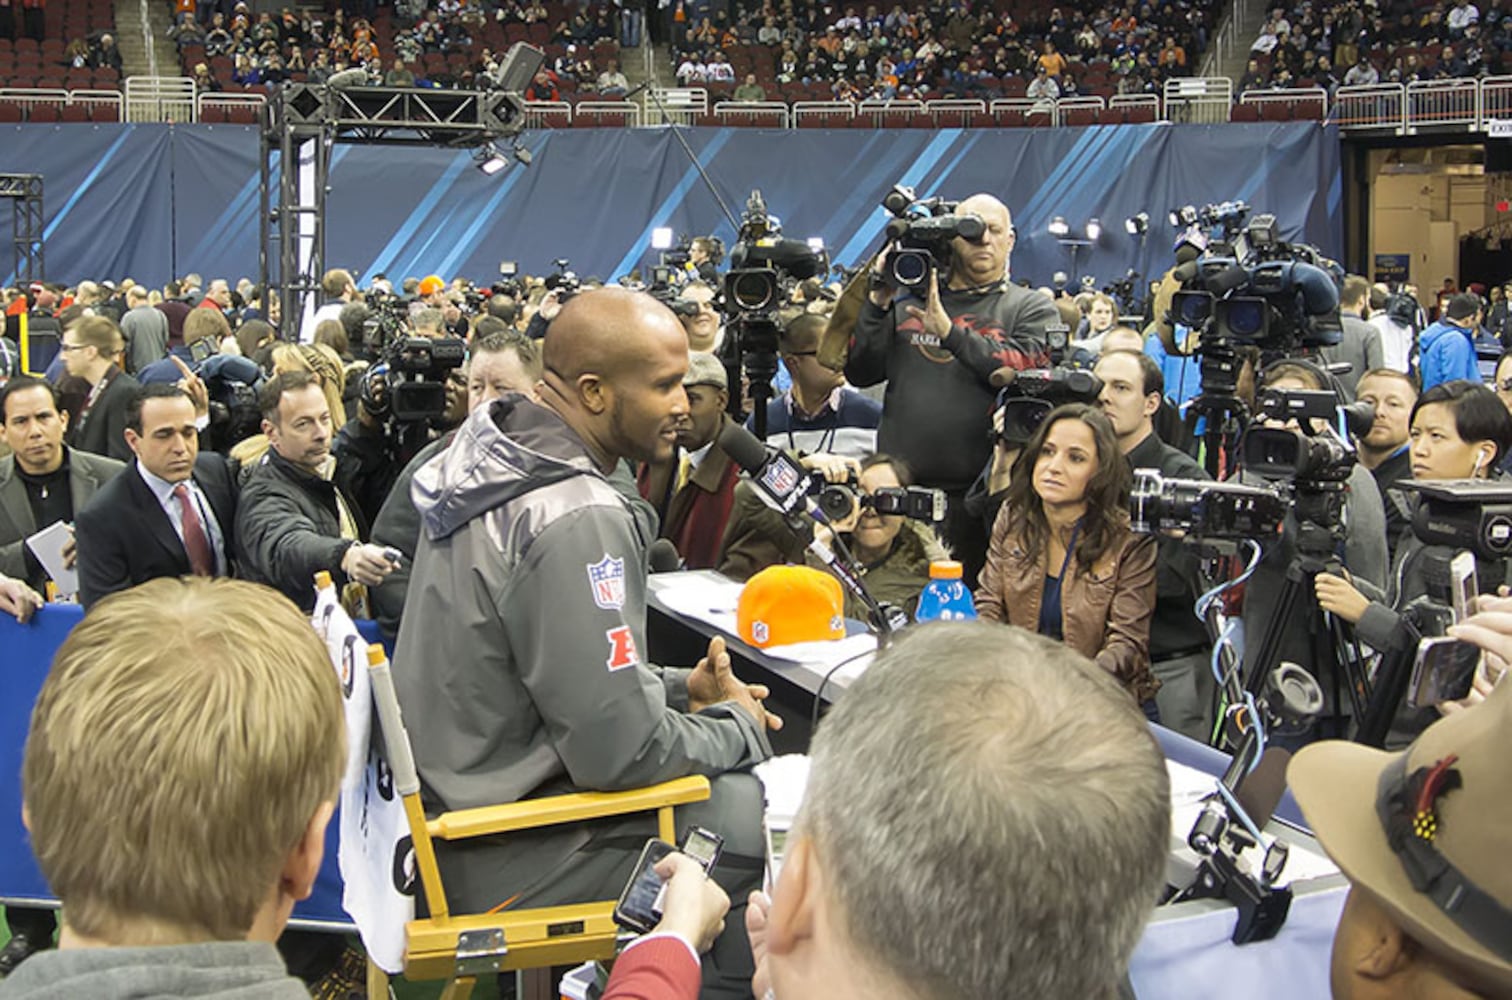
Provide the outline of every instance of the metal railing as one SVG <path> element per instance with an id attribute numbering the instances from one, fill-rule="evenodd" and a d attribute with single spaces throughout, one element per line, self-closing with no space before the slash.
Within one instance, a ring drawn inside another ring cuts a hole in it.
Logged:
<path id="1" fill-rule="evenodd" d="M 125 99 L 125 121 L 134 123 L 145 122 L 190 122 L 195 120 L 196 104 L 196 87 L 192 79 L 185 77 L 163 77 L 135 76 L 126 78 L 124 91 Z"/>
<path id="2" fill-rule="evenodd" d="M 643 107 L 644 120 L 655 123 L 693 125 L 709 113 L 709 95 L 707 89 L 695 87 L 660 88 L 653 86 Z"/>
<path id="3" fill-rule="evenodd" d="M 211 119 L 229 120 L 233 123 L 252 124 L 259 122 L 263 106 L 267 103 L 265 95 L 252 93 L 231 94 L 206 91 L 198 94 L 195 101 L 196 121 Z"/>
<path id="4" fill-rule="evenodd" d="M 1210 123 L 1268 119 L 1265 108 L 1286 107 L 1275 119 L 1319 117 L 1342 129 L 1393 133 L 1486 131 L 1492 121 L 1512 123 L 1512 75 L 1419 83 L 1339 87 L 1331 98 L 1320 88 L 1249 92 L 1230 102 L 1231 80 L 1194 78 L 1167 82 L 1165 101 L 1156 95 L 1121 95 L 1107 99 L 1106 108 L 1140 112 L 1141 120 Z M 977 100 L 810 101 L 720 102 L 711 109 L 718 124 L 772 128 L 869 126 L 876 127 L 1048 127 L 1087 123 L 1086 111 L 1101 112 L 1103 99 L 1091 96 L 1048 101 L 1025 98 L 999 98 L 987 103 Z M 77 116 L 62 117 L 63 108 L 85 107 L 92 122 L 104 121 L 100 107 L 113 108 L 112 119 L 124 122 L 195 122 L 205 107 L 228 112 L 264 104 L 265 94 L 199 93 L 187 77 L 130 77 L 123 91 L 0 88 L 0 103 L 21 109 L 25 120 L 39 107 L 35 121 L 80 120 Z M 546 128 L 581 124 L 636 127 L 647 120 L 639 104 L 624 101 L 526 102 L 527 127 Z M 709 121 L 709 96 L 704 88 L 677 88 L 667 106 L 669 114 L 691 124 Z M 1235 107 L 1248 109 L 1247 117 L 1233 112 Z"/>
<path id="5" fill-rule="evenodd" d="M 1166 80 L 1163 93 L 1165 117 L 1174 122 L 1197 124 L 1226 123 L 1229 119 L 1229 109 L 1232 103 L 1233 81 L 1225 77 L 1192 77 Z"/>
<path id="6" fill-rule="evenodd" d="M 624 127 L 639 127 L 642 123 L 642 113 L 640 105 L 627 101 L 583 101 L 577 103 L 573 109 L 572 120 L 577 121 L 586 117 L 590 123 Z"/>
<path id="7" fill-rule="evenodd" d="M 724 101 L 714 105 L 713 112 L 715 119 L 722 125 L 788 129 L 791 124 L 791 113 L 788 105 L 783 102 L 744 102 Z"/>

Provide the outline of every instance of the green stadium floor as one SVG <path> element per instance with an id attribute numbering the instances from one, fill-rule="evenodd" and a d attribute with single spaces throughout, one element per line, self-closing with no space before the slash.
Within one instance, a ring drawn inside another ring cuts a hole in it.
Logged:
<path id="1" fill-rule="evenodd" d="M 434 1000 L 440 996 L 443 984 L 439 982 L 431 983 L 411 983 L 400 978 L 392 982 L 393 993 L 397 1000 Z M 472 995 L 477 1000 L 498 1000 L 497 983 L 491 978 L 480 981 L 473 990 Z M 0 949 L 8 942 L 10 937 L 7 923 L 0 919 Z M 375 997 L 369 1000 L 383 1000 Z"/>

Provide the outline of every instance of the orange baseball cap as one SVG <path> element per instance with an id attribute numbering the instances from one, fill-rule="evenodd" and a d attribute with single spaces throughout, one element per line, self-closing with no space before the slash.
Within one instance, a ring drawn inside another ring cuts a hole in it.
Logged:
<path id="1" fill-rule="evenodd" d="M 839 581 L 829 574 L 810 566 L 771 566 L 751 577 L 742 590 L 737 609 L 737 626 L 740 637 L 749 644 L 761 648 L 804 642 L 841 639 L 845 636 L 842 589 Z"/>
<path id="2" fill-rule="evenodd" d="M 420 283 L 418 291 L 421 296 L 428 296 L 444 290 L 446 286 L 444 281 L 438 276 L 433 274 L 424 278 Z"/>

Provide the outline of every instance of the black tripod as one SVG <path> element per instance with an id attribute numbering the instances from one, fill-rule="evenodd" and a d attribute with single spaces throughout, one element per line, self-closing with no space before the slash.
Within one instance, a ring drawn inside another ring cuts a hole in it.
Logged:
<path id="1" fill-rule="evenodd" d="M 1362 719 L 1372 690 L 1361 665 L 1350 626 L 1324 613 L 1316 602 L 1314 582 L 1318 573 L 1339 573 L 1342 567 L 1335 553 L 1341 532 L 1307 517 L 1308 507 L 1320 504 L 1327 509 L 1327 524 L 1338 524 L 1333 508 L 1342 505 L 1342 489 L 1310 494 L 1313 487 L 1299 487 L 1297 553 L 1288 565 L 1280 597 L 1264 632 L 1245 686 L 1251 695 L 1260 695 L 1272 671 L 1280 665 L 1283 640 L 1294 622 L 1305 621 L 1312 648 L 1313 675 L 1331 678 L 1334 713 L 1320 720 L 1334 729 L 1329 735 L 1348 738 L 1348 717 L 1340 712 L 1342 694 L 1347 694 L 1354 719 Z"/>

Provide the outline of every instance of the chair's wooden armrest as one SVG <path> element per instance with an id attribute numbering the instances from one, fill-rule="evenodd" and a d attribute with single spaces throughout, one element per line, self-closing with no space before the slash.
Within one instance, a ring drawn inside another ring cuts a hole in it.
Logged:
<path id="1" fill-rule="evenodd" d="M 652 810 L 707 800 L 710 794 L 710 781 L 700 774 L 641 788 L 618 792 L 583 792 L 444 813 L 428 821 L 427 826 L 432 839 L 454 840 Z"/>

